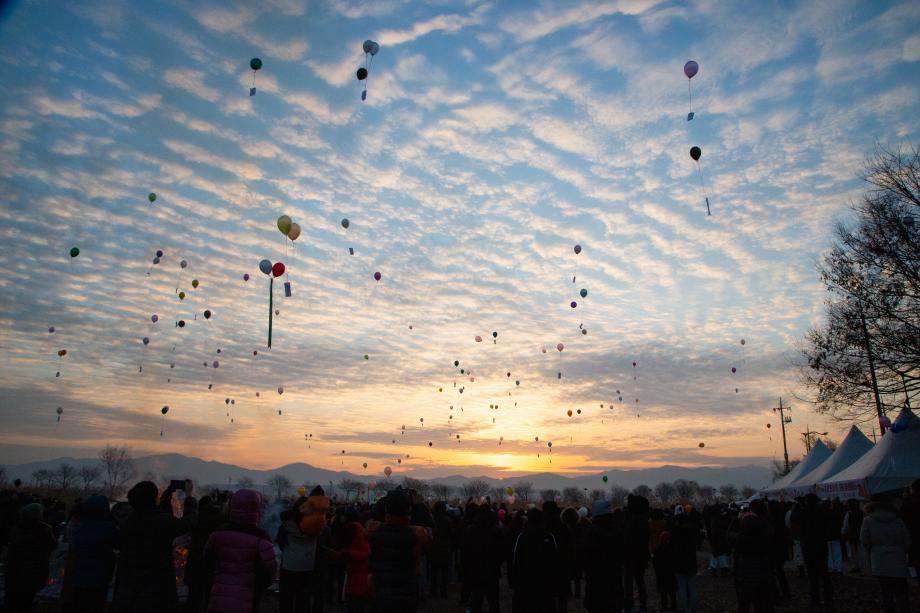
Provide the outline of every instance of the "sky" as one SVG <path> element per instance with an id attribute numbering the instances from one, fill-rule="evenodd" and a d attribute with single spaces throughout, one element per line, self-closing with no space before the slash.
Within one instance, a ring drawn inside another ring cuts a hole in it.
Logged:
<path id="1" fill-rule="evenodd" d="M 665 1 L 557 2 L 277 0 L 260 2 L 59 2 L 36 0 L 3 4 L 0 38 L 0 463 L 94 454 L 107 443 L 127 443 L 137 454 L 175 452 L 262 469 L 297 461 L 377 475 L 386 467 L 416 474 L 592 473 L 615 467 L 767 464 L 783 456 L 776 407 L 780 397 L 793 404 L 790 455 L 802 455 L 801 433 L 808 425 L 839 441 L 849 426 L 815 414 L 800 399 L 796 363 L 804 332 L 822 321 L 825 293 L 815 266 L 831 245 L 833 227 L 865 189 L 859 175 L 874 147 L 917 143 L 920 94 L 920 6 L 915 2 L 769 2 Z M 272 347 L 268 349 L 269 279 L 258 270 L 262 258 L 287 265 L 274 290 Z M 366 101 L 356 74 L 365 38 L 381 45 L 369 66 Z M 303 231 L 293 243 L 275 225 L 284 214 Z M 682 66 L 692 58 L 701 67 L 690 83 L 694 110 Z M 702 149 L 699 167 L 688 155 L 692 145 Z M 264 62 L 257 74 L 248 67 L 253 56 Z"/>

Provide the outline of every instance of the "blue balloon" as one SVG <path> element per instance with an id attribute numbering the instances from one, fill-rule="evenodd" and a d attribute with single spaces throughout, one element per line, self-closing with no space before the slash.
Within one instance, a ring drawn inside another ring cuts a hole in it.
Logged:
<path id="1" fill-rule="evenodd" d="M 262 259 L 259 264 L 259 268 L 263 273 L 267 275 L 271 274 L 272 270 L 272 265 L 271 261 L 267 259 Z"/>

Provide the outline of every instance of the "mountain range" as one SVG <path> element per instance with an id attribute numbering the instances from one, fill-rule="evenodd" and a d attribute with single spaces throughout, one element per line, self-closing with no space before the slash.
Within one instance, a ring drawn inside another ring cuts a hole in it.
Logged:
<path id="1" fill-rule="evenodd" d="M 722 467 L 689 467 L 665 465 L 660 467 L 627 470 L 613 469 L 590 475 L 567 476 L 546 472 L 536 473 L 498 479 L 484 476 L 453 475 L 423 480 L 458 487 L 471 480 L 480 479 L 495 487 L 505 488 L 520 482 L 531 482 L 536 490 L 551 488 L 561 490 L 567 487 L 603 489 L 618 485 L 630 490 L 642 484 L 652 487 L 661 482 L 672 482 L 678 479 L 693 480 L 700 484 L 717 487 L 731 483 L 740 488 L 746 485 L 759 489 L 773 482 L 770 469 L 757 465 Z M 384 480 L 384 475 L 368 474 L 356 474 L 345 471 L 333 471 L 302 463 L 292 463 L 269 470 L 259 470 L 172 453 L 137 457 L 134 461 L 137 480 L 153 477 L 157 481 L 189 477 L 199 484 L 230 486 L 247 477 L 258 485 L 265 484 L 272 475 L 282 474 L 295 484 L 337 484 L 343 479 L 354 479 L 364 482 Z M 19 478 L 28 483 L 35 471 L 43 469 L 54 471 L 64 462 L 78 469 L 84 466 L 95 466 L 99 464 L 98 458 L 78 458 L 62 457 L 49 460 L 4 466 L 9 480 Z M 415 477 L 414 473 L 394 470 L 391 480 L 398 481 L 404 476 Z M 609 478 L 605 484 L 602 480 L 603 474 Z"/>

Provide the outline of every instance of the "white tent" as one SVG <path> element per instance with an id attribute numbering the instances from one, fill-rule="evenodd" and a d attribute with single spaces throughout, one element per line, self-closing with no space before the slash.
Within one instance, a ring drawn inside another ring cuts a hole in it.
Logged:
<path id="1" fill-rule="evenodd" d="M 798 479 L 806 475 L 817 468 L 833 454 L 824 443 L 819 440 L 813 445 L 811 450 L 801 462 L 786 475 L 778 481 L 765 488 L 761 492 L 766 496 L 778 496 L 782 495 L 784 490 L 792 484 Z"/>
<path id="2" fill-rule="evenodd" d="M 825 497 L 832 497 L 864 499 L 874 494 L 908 487 L 915 479 L 920 478 L 920 420 L 910 409 L 905 408 L 891 427 L 882 437 L 875 446 L 847 468 L 820 483 L 818 487 L 819 494 Z"/>
<path id="3" fill-rule="evenodd" d="M 836 474 L 849 467 L 873 447 L 872 443 L 854 424 L 845 438 L 829 458 L 819 466 L 810 472 L 802 476 L 789 485 L 783 493 L 786 498 L 794 498 L 814 492 L 817 484 L 832 477 Z"/>

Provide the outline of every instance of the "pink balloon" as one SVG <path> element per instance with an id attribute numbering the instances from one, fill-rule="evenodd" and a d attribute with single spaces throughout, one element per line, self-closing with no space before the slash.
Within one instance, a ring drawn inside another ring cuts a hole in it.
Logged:
<path id="1" fill-rule="evenodd" d="M 477 335 L 476 337 L 475 335 L 475 341 L 478 342 L 482 342 L 482 340 L 483 340 L 481 336 Z"/>
<path id="2" fill-rule="evenodd" d="M 557 351 L 562 352 L 564 348 L 564 344 L 563 343 L 559 343 L 556 345 Z"/>

